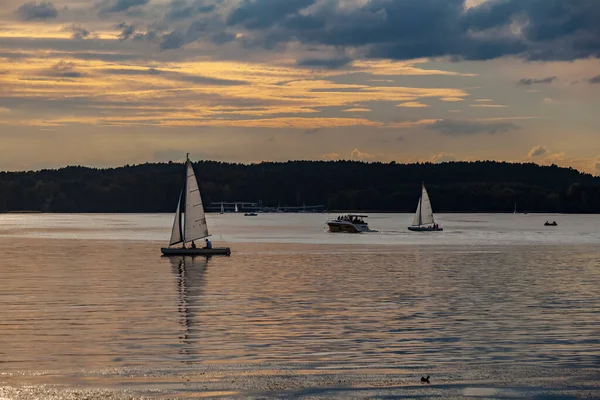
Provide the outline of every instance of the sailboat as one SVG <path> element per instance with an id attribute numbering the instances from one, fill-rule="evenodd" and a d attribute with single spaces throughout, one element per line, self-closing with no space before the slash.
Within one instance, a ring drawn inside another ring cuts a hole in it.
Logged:
<path id="1" fill-rule="evenodd" d="M 427 191 L 423 182 L 422 187 L 422 192 L 418 203 L 416 212 L 414 217 L 412 226 L 407 227 L 411 231 L 440 231 L 444 230 L 436 223 L 435 224 L 431 203 Z"/>
<path id="2" fill-rule="evenodd" d="M 221 204 L 221 209 L 220 214 L 224 214 L 224 206 L 222 202 Z"/>
<path id="3" fill-rule="evenodd" d="M 238 211 L 238 207 L 236 202 L 234 212 L 237 213 Z"/>
<path id="4" fill-rule="evenodd" d="M 186 178 L 184 186 L 180 194 L 168 247 L 160 249 L 163 255 L 205 255 L 220 254 L 229 255 L 231 252 L 229 247 L 214 248 L 195 248 L 193 241 L 202 239 L 210 236 L 208 230 L 204 209 L 196 176 L 191 162 L 187 156 L 185 167 L 186 167 Z M 186 248 L 185 244 L 191 242 L 194 247 Z M 182 243 L 182 247 L 178 248 L 170 247 Z"/>
<path id="5" fill-rule="evenodd" d="M 513 214 L 517 214 L 516 201 L 514 204 L 514 209 Z"/>

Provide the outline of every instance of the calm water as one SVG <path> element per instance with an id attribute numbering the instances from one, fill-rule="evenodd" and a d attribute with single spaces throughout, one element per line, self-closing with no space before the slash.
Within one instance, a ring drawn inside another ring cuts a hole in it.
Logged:
<path id="1" fill-rule="evenodd" d="M 600 216 L 454 214 L 437 217 L 446 231 L 437 233 L 410 233 L 405 229 L 412 215 L 374 214 L 368 221 L 377 232 L 358 235 L 326 233 L 324 226 L 327 214 L 209 215 L 209 225 L 216 245 L 229 244 L 233 252 L 232 257 L 194 258 L 161 258 L 159 248 L 169 237 L 172 215 L 0 215 L 0 367 L 7 385 L 16 385 L 15 376 L 29 384 L 61 383 L 70 386 L 117 386 L 135 376 L 164 376 L 137 384 L 139 388 L 190 398 L 204 388 L 184 388 L 172 377 L 202 371 L 233 377 L 231 383 L 216 383 L 214 396 L 289 393 L 294 387 L 257 388 L 234 380 L 247 374 L 266 375 L 282 370 L 299 380 L 309 376 L 308 387 L 329 385 L 310 377 L 332 371 L 353 381 L 347 385 L 376 385 L 382 375 L 402 383 L 426 373 L 447 384 L 433 397 L 453 397 L 457 389 L 452 382 L 461 382 L 461 397 L 513 398 L 497 388 L 527 376 L 535 381 L 522 383 L 515 396 L 527 397 L 526 386 L 555 396 L 571 379 L 599 381 L 600 357 Z M 568 396 L 600 395 L 600 391 L 583 386 Z M 323 397 L 351 397 L 352 392 L 323 393 Z M 559 227 L 543 227 L 545 220 L 557 220 Z"/>

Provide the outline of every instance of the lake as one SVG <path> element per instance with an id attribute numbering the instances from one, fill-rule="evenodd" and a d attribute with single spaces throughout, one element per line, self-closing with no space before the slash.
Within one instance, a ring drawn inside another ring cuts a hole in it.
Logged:
<path id="1" fill-rule="evenodd" d="M 172 214 L 0 214 L 0 399 L 213 398 L 432 398 L 557 399 L 600 398 L 600 216 L 524 214 L 437 214 L 443 232 L 417 233 L 407 231 L 412 214 L 371 214 L 367 221 L 376 232 L 360 234 L 328 234 L 324 222 L 335 214 L 261 214 L 251 218 L 239 214 L 207 215 L 214 245 L 230 245 L 231 257 L 166 258 L 159 255 L 171 231 Z M 423 375 L 431 375 L 431 384 L 420 384 Z M 557 227 L 544 227 L 546 220 L 559 222 Z"/>

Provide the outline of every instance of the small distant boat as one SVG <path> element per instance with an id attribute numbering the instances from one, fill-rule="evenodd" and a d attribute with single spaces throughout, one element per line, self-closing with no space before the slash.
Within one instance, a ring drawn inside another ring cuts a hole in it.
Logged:
<path id="1" fill-rule="evenodd" d="M 513 214 L 517 214 L 516 201 L 514 204 L 514 209 Z"/>
<path id="2" fill-rule="evenodd" d="M 234 212 L 237 213 L 238 213 L 238 207 L 237 202 L 235 205 Z"/>
<path id="3" fill-rule="evenodd" d="M 365 215 L 351 214 L 344 215 L 332 220 L 326 221 L 330 232 L 335 232 L 358 233 L 367 232 L 370 230 L 367 223 L 363 219 L 368 217 Z"/>
<path id="4" fill-rule="evenodd" d="M 221 204 L 221 209 L 220 214 L 224 214 L 224 206 L 222 202 Z"/>
<path id="5" fill-rule="evenodd" d="M 186 178 L 184 187 L 180 194 L 168 248 L 161 248 L 162 254 L 170 256 L 193 255 L 213 255 L 220 254 L 229 256 L 231 252 L 229 247 L 205 248 L 185 247 L 186 243 L 188 243 L 208 237 L 209 235 L 204 209 L 196 176 L 191 162 L 188 157 L 186 160 Z M 170 247 L 182 243 L 183 247 L 179 248 Z"/>
<path id="6" fill-rule="evenodd" d="M 245 216 L 257 216 L 258 214 L 254 212 L 248 212 L 243 215 Z"/>
<path id="7" fill-rule="evenodd" d="M 414 217 L 412 226 L 407 227 L 411 231 L 425 232 L 434 231 L 443 231 L 443 228 L 439 227 L 438 223 L 435 223 L 431 204 L 427 191 L 424 184 L 422 184 L 422 192 L 418 203 L 416 212 Z"/>
<path id="8" fill-rule="evenodd" d="M 544 225 L 545 226 L 556 226 L 559 225 L 555 222 L 557 221 L 550 222 L 546 221 Z"/>

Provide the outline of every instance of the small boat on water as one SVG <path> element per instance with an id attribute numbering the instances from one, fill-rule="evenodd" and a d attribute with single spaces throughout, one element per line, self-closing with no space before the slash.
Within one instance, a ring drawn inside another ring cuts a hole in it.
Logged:
<path id="1" fill-rule="evenodd" d="M 412 226 L 409 226 L 407 230 L 421 232 L 440 231 L 444 230 L 435 222 L 432 209 L 431 203 L 426 189 L 424 184 L 422 184 L 422 192 L 418 203 L 416 212 L 414 217 Z"/>
<path id="2" fill-rule="evenodd" d="M 556 226 L 559 225 L 555 222 L 557 221 L 550 222 L 546 221 L 544 225 L 545 226 Z"/>
<path id="3" fill-rule="evenodd" d="M 231 252 L 229 247 L 195 248 L 194 241 L 206 238 L 210 236 L 208 230 L 205 214 L 199 187 L 195 173 L 191 162 L 188 157 L 185 164 L 186 170 L 186 178 L 183 189 L 180 194 L 168 247 L 161 249 L 162 254 L 167 256 L 204 255 L 230 255 Z M 170 247 L 181 243 L 183 246 L 179 248 Z M 186 247 L 186 243 L 192 243 L 191 247 Z"/>
<path id="4" fill-rule="evenodd" d="M 225 210 L 224 212 L 224 207 L 223 203 L 221 203 L 221 207 L 220 214 L 224 214 Z"/>
<path id="5" fill-rule="evenodd" d="M 248 212 L 243 214 L 245 215 L 243 216 L 257 216 L 258 214 L 254 212 Z"/>
<path id="6" fill-rule="evenodd" d="M 326 221 L 330 232 L 360 233 L 369 231 L 368 223 L 363 220 L 368 217 L 366 215 L 348 214 L 349 215 L 344 215 L 332 220 Z"/>

